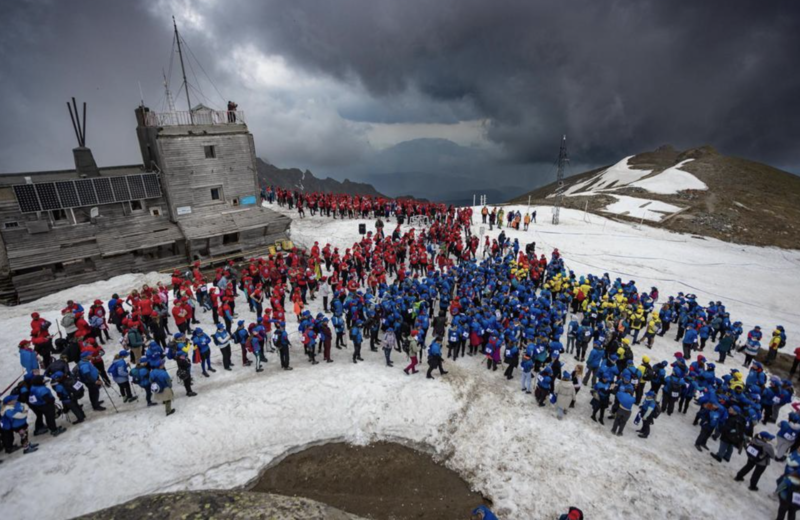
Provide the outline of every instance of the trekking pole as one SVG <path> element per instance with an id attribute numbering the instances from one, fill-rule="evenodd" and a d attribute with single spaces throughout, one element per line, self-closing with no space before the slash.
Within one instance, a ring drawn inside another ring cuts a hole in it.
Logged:
<path id="1" fill-rule="evenodd" d="M 115 410 L 115 413 L 119 413 L 117 408 L 112 398 L 105 385 L 101 385 L 105 391 L 112 405 Z"/>

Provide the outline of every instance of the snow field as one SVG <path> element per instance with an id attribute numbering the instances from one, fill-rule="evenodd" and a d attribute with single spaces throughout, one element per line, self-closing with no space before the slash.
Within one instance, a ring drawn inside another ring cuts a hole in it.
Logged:
<path id="1" fill-rule="evenodd" d="M 401 439 L 430 446 L 475 488 L 492 499 L 503 519 L 554 518 L 569 505 L 579 506 L 592 519 L 650 518 L 767 518 L 777 510 L 777 501 L 769 496 L 782 465 L 772 463 L 761 480 L 761 491 L 753 494 L 732 479 L 746 458 L 736 453 L 731 464 L 722 465 L 692 447 L 698 430 L 690 425 L 697 407 L 692 405 L 686 417 L 661 415 L 649 440 L 638 439 L 631 418 L 622 437 L 611 437 L 609 420 L 604 427 L 591 422 L 588 389 L 581 389 L 576 406 L 563 421 L 557 421 L 553 407 L 538 408 L 532 397 L 520 392 L 519 373 L 509 382 L 500 371 L 489 373 L 477 357 L 444 362 L 449 375 L 428 382 L 422 373 L 409 378 L 401 373 L 406 356 L 393 353 L 394 369 L 383 366 L 383 355 L 361 347 L 367 362 L 352 365 L 349 350 L 333 350 L 334 364 L 308 365 L 295 333 L 292 351 L 293 372 L 280 371 L 274 354 L 261 375 L 240 366 L 241 357 L 233 350 L 234 371 L 223 372 L 216 351 L 212 378 L 195 377 L 196 398 L 188 399 L 178 381 L 175 386 L 177 413 L 167 420 L 162 407 L 146 408 L 143 401 L 125 405 L 115 398 L 121 413 L 88 411 L 88 420 L 55 439 L 44 436 L 37 454 L 8 456 L 0 469 L 0 489 L 4 518 L 66 518 L 106 507 L 144 494 L 174 490 L 232 487 L 247 483 L 289 451 L 331 439 L 360 443 L 381 439 Z M 538 252 L 558 247 L 576 274 L 609 272 L 612 277 L 634 278 L 641 291 L 657 284 L 663 298 L 680 290 L 697 294 L 701 302 L 720 298 L 747 330 L 758 321 L 768 335 L 778 321 L 786 327 L 791 348 L 800 333 L 791 303 L 800 283 L 794 275 L 800 262 L 799 252 L 740 246 L 712 240 L 701 240 L 646 227 L 639 229 L 592 215 L 588 224 L 579 211 L 561 209 L 561 226 L 549 225 L 549 210 L 538 208 L 539 222 L 528 233 L 506 229 L 506 234 L 523 244 L 535 239 Z M 36 309 L 53 322 L 68 297 L 85 304 L 160 279 L 153 274 L 124 276 L 77 288 L 20 307 L 0 309 L 0 334 L 7 339 L 0 354 L 0 376 L 6 385 L 20 373 L 15 343 L 29 331 L 29 313 Z M 359 239 L 356 220 L 335 221 L 310 217 L 292 222 L 292 240 L 306 245 L 331 243 L 343 249 Z M 654 361 L 670 359 L 679 346 L 669 336 L 657 339 L 652 351 L 636 345 L 637 362 L 645 352 Z M 717 367 L 720 375 L 741 364 L 740 354 Z M 255 318 L 241 298 L 236 308 L 241 318 L 251 321 Z M 199 315 L 203 329 L 212 330 L 211 313 Z M 294 316 L 287 316 L 287 331 L 297 331 Z M 322 309 L 319 299 L 309 307 L 314 314 Z M 567 354 L 563 360 L 570 370 L 576 361 Z M 117 349 L 107 348 L 109 361 Z M 475 233 L 481 228 L 477 212 Z"/>

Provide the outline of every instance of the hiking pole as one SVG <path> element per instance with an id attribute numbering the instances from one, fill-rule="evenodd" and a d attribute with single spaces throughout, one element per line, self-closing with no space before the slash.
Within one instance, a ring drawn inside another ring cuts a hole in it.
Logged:
<path id="1" fill-rule="evenodd" d="M 101 385 L 105 391 L 112 405 L 115 410 L 115 413 L 119 413 L 117 408 L 112 398 L 105 385 Z"/>

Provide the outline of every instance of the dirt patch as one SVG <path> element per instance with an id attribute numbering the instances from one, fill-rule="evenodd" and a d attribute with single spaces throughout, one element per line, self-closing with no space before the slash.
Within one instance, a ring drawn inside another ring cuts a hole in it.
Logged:
<path id="1" fill-rule="evenodd" d="M 274 467 L 267 470 L 250 491 L 306 497 L 357 515 L 377 520 L 462 520 L 470 517 L 471 510 L 480 504 L 487 503 L 481 495 L 471 491 L 467 483 L 454 472 L 435 462 L 431 456 L 396 443 L 380 442 L 365 447 L 336 443 L 317 446 L 289 456 Z"/>

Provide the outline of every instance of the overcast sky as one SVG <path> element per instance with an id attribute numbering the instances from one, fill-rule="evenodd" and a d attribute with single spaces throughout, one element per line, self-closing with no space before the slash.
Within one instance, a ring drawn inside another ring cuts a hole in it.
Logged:
<path id="1" fill-rule="evenodd" d="M 170 84 L 179 109 L 185 109 L 176 57 L 172 57 L 172 14 L 189 46 L 191 99 L 222 109 L 229 98 L 239 103 L 255 136 L 258 155 L 282 167 L 297 166 L 341 177 L 360 170 L 386 148 L 416 138 L 442 138 L 481 152 L 500 169 L 546 171 L 556 157 L 560 134 L 567 133 L 574 165 L 597 166 L 667 143 L 683 148 L 711 144 L 725 153 L 759 160 L 798 173 L 800 164 L 800 2 L 716 0 L 609 1 L 595 0 L 297 0 L 99 1 L 17 0 L 4 3 L 0 24 L 0 172 L 72 168 L 71 148 L 76 144 L 65 103 L 70 96 L 89 103 L 87 141 L 101 165 L 139 163 L 133 111 L 141 98 L 154 110 L 166 110 L 162 71 L 170 72 Z M 434 161 L 429 170 L 459 167 Z"/>

